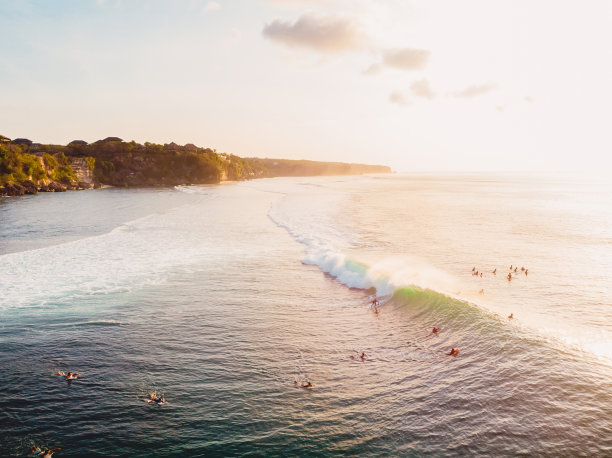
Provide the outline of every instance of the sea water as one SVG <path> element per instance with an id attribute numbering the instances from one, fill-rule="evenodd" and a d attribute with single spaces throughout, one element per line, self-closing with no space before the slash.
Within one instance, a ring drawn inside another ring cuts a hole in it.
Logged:
<path id="1" fill-rule="evenodd" d="M 2 455 L 25 455 L 30 446 L 62 447 L 61 456 L 364 455 L 476 455 L 610 456 L 612 447 L 612 188 L 604 182 L 573 178 L 503 175 L 397 175 L 352 177 L 283 178 L 209 186 L 183 186 L 165 189 L 107 189 L 0 199 L 0 450 Z M 80 372 L 81 377 L 70 384 L 55 374 L 60 370 Z M 145 402 L 152 390 L 168 399 L 164 406 Z M 456 357 L 446 356 L 452 347 L 461 349 Z M 376 296 L 381 303 L 376 309 L 369 305 Z M 306 380 L 314 384 L 311 389 L 299 388 Z"/>

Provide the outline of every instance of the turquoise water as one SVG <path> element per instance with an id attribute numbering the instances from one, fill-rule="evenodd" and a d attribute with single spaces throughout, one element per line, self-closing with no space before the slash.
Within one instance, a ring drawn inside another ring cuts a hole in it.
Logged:
<path id="1" fill-rule="evenodd" d="M 612 300 L 612 219 L 609 187 L 603 183 L 505 176 L 397 176 L 278 179 L 214 186 L 135 190 L 108 189 L 0 199 L 0 445 L 3 455 L 25 455 L 31 445 L 62 447 L 61 456 L 367 455 L 485 455 L 604 456 L 612 454 Z M 54 375 L 59 370 L 79 371 L 83 376 L 70 384 Z M 528 267 L 530 273 L 506 280 L 509 264 Z M 159 406 L 145 402 L 149 391 L 164 394 L 169 403 Z M 377 313 L 368 307 L 375 286 L 382 303 Z M 295 388 L 294 380 L 313 382 L 313 389 Z M 462 350 L 456 358 L 445 356 L 452 346 Z M 472 266 L 485 273 L 482 278 L 472 276 Z M 429 334 L 433 325 L 443 328 L 437 336 Z"/>

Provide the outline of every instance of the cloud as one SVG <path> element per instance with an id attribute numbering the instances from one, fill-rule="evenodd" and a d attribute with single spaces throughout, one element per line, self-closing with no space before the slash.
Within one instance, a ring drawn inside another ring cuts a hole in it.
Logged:
<path id="1" fill-rule="evenodd" d="M 461 91 L 453 93 L 454 97 L 463 98 L 469 98 L 479 96 L 490 92 L 495 89 L 495 85 L 491 84 L 483 84 L 479 85 L 472 85 Z"/>
<path id="2" fill-rule="evenodd" d="M 361 73 L 365 75 L 373 75 L 378 73 L 385 67 L 393 68 L 403 70 L 417 70 L 423 68 L 427 63 L 429 58 L 430 52 L 426 50 L 409 48 L 399 48 L 397 49 L 389 49 L 381 51 L 381 55 L 382 61 L 378 63 L 373 64 Z"/>
<path id="3" fill-rule="evenodd" d="M 429 57 L 429 51 L 417 49 L 403 48 L 404 49 L 387 50 L 383 51 L 383 64 L 387 66 L 404 70 L 413 70 L 423 68 L 427 62 Z"/>
<path id="4" fill-rule="evenodd" d="M 356 24 L 348 19 L 339 17 L 325 17 L 306 14 L 302 16 L 294 23 L 277 19 L 265 26 L 262 32 L 264 37 L 273 40 L 290 47 L 301 47 L 325 53 L 339 53 L 357 48 L 360 46 L 362 40 Z"/>
<path id="5" fill-rule="evenodd" d="M 403 106 L 407 106 L 408 102 L 405 97 L 401 92 L 395 91 L 389 95 L 389 101 L 392 103 L 398 104 Z"/>
<path id="6" fill-rule="evenodd" d="M 204 8 L 204 11 L 208 12 L 209 11 L 216 11 L 221 9 L 221 5 L 218 3 L 213 1 L 209 1 Z"/>
<path id="7" fill-rule="evenodd" d="M 431 89 L 427 80 L 419 80 L 421 81 L 416 81 L 412 83 L 411 87 L 412 93 L 416 96 L 426 98 L 431 100 L 435 98 L 436 96 L 435 92 Z"/>

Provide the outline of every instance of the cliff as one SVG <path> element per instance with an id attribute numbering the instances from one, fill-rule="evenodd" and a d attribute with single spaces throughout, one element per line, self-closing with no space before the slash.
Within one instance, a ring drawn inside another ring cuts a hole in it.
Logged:
<path id="1" fill-rule="evenodd" d="M 18 195 L 92 188 L 103 184 L 128 187 L 143 186 L 171 186 L 181 184 L 211 184 L 226 180 L 237 181 L 265 177 L 332 175 L 375 173 L 391 173 L 390 168 L 385 166 L 277 159 L 242 158 L 226 153 L 219 153 L 209 148 L 201 148 L 191 144 L 182 145 L 126 142 L 117 137 L 109 137 L 90 144 L 82 140 L 75 140 L 66 145 L 41 145 L 26 139 L 11 140 L 0 135 L 0 195 Z"/>

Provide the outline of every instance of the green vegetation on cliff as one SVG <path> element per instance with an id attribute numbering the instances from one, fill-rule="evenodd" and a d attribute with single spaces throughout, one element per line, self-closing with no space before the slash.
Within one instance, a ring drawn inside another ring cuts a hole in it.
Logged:
<path id="1" fill-rule="evenodd" d="M 243 180 L 264 177 L 359 174 L 364 173 L 390 173 L 390 169 L 384 166 L 275 159 L 244 158 L 189 144 L 185 145 L 126 142 L 114 136 L 90 144 L 81 140 L 75 140 L 66 145 L 45 145 L 34 143 L 27 139 L 12 140 L 0 135 L 0 195 L 10 195 L 51 190 L 79 189 L 104 184 L 119 186 L 170 186 L 180 184 L 196 184 L 217 183 L 224 180 Z"/>

